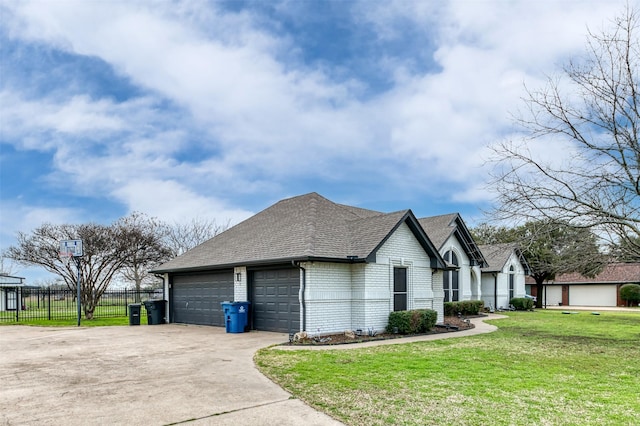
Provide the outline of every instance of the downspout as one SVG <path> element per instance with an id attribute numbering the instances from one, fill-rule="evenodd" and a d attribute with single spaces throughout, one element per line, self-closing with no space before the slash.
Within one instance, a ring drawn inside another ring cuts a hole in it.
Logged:
<path id="1" fill-rule="evenodd" d="M 302 331 L 306 331 L 306 312 L 305 299 L 304 294 L 305 296 L 306 280 L 306 269 L 299 264 L 292 260 L 292 266 L 299 268 L 302 272 L 301 297 L 300 295 L 302 314 Z"/>
<path id="2" fill-rule="evenodd" d="M 497 290 L 498 286 L 497 281 L 497 273 L 494 272 L 493 274 L 494 278 L 494 309 L 497 310 L 498 308 L 497 303 L 498 299 Z"/>

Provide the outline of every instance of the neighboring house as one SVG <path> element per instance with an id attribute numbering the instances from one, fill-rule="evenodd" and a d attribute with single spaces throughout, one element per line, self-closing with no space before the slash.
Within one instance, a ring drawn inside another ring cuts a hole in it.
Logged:
<path id="1" fill-rule="evenodd" d="M 543 306 L 563 305 L 582 306 L 625 306 L 625 302 L 620 298 L 619 291 L 621 286 L 627 283 L 640 283 L 640 263 L 614 263 L 606 265 L 600 274 L 593 278 L 585 277 L 578 273 L 557 275 L 555 279 L 544 282 L 542 297 Z M 526 284 L 531 290 L 531 294 L 537 296 L 536 284 L 532 278 L 528 277 Z"/>
<path id="2" fill-rule="evenodd" d="M 16 309 L 20 309 L 22 304 L 20 298 L 20 293 L 19 288 L 24 287 L 24 278 L 0 274 L 0 311 L 15 311 Z"/>
<path id="3" fill-rule="evenodd" d="M 515 297 L 524 297 L 526 293 L 525 280 L 526 276 L 530 274 L 530 269 L 521 251 L 513 244 L 495 244 L 491 245 L 481 245 L 480 249 L 487 260 L 488 266 L 482 268 L 482 281 L 481 292 L 485 307 L 496 309 L 501 309 L 509 307 L 511 299 Z"/>
<path id="4" fill-rule="evenodd" d="M 454 213 L 432 217 L 422 218 L 418 221 L 447 263 L 456 268 L 445 272 L 443 280 L 444 296 L 444 301 L 475 300 L 480 300 L 482 295 L 481 282 L 481 268 L 488 266 L 483 254 L 475 242 L 464 222 L 459 214 Z"/>
<path id="5" fill-rule="evenodd" d="M 387 326 L 389 313 L 393 311 L 426 308 L 437 310 L 439 321 L 443 318 L 443 274 L 447 265 L 411 210 L 383 213 L 334 203 L 314 192 L 281 201 L 152 271 L 163 275 L 166 293 L 169 297 L 168 318 L 170 322 L 225 326 L 220 304 L 224 301 L 250 301 L 249 321 L 252 329 L 282 332 L 305 331 L 316 334 L 340 332 L 345 330 L 370 329 L 381 330 Z"/>

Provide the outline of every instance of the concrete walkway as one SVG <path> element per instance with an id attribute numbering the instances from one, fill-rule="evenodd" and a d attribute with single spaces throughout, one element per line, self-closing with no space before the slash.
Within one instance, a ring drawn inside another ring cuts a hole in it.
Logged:
<path id="1" fill-rule="evenodd" d="M 416 342 L 438 340 L 449 338 L 456 338 L 489 333 L 497 330 L 497 327 L 486 323 L 483 321 L 505 318 L 507 316 L 496 314 L 491 314 L 483 317 L 473 318 L 470 320 L 475 327 L 471 329 L 456 332 L 432 334 L 385 340 L 372 341 L 360 343 L 333 345 L 319 345 L 315 346 L 311 345 L 275 346 L 271 349 L 286 350 L 345 350 L 386 345 L 401 344 Z"/>

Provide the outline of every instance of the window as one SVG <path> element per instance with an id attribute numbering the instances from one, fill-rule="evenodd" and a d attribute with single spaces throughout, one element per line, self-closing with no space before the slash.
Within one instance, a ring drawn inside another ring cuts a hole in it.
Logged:
<path id="1" fill-rule="evenodd" d="M 459 273 L 457 269 L 453 271 L 445 271 L 443 280 L 444 294 L 444 302 L 459 301 Z M 458 260 L 456 254 L 450 250 L 445 253 L 444 259 L 449 263 L 458 266 Z"/>
<path id="2" fill-rule="evenodd" d="M 511 300 L 513 297 L 514 299 L 515 287 L 515 270 L 513 265 L 511 265 L 509 271 L 509 304 Z"/>
<path id="3" fill-rule="evenodd" d="M 394 268 L 394 311 L 402 311 L 407 310 L 407 272 L 406 268 Z"/>

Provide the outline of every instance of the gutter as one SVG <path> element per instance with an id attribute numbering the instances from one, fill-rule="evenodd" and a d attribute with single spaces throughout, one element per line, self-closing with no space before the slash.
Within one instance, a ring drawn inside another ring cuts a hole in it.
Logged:
<path id="1" fill-rule="evenodd" d="M 246 261 L 222 264 L 218 264 L 194 266 L 171 268 L 149 270 L 148 273 L 167 273 L 176 274 L 226 269 L 231 269 L 238 266 L 245 266 L 249 268 L 254 267 L 280 265 L 288 265 L 292 262 L 311 262 L 315 261 L 320 262 L 345 263 L 366 263 L 368 259 L 350 256 L 343 258 L 306 256 L 302 257 L 295 257 L 268 259 L 257 261 Z"/>
<path id="2" fill-rule="evenodd" d="M 306 269 L 299 264 L 300 261 L 292 260 L 291 263 L 293 266 L 299 268 L 302 272 L 301 297 L 300 295 L 302 314 L 302 332 L 306 331 L 306 308 L 304 294 L 305 296 L 306 280 Z"/>

